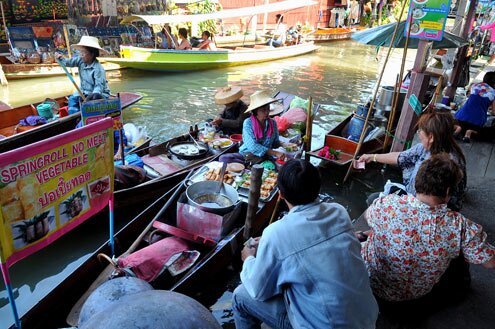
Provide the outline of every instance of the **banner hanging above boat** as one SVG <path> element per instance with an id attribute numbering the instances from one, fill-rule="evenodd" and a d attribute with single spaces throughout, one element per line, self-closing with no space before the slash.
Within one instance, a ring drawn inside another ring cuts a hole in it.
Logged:
<path id="1" fill-rule="evenodd" d="M 160 24 L 161 25 L 168 23 L 183 23 L 188 22 L 197 23 L 209 20 L 212 20 L 255 15 L 274 12 L 284 12 L 289 10 L 314 5 L 319 3 L 317 1 L 301 0 L 289 0 L 270 4 L 256 6 L 225 10 L 213 13 L 189 15 L 134 15 L 124 18 L 121 22 L 121 24 L 128 24 L 137 21 L 144 21 L 150 25 Z"/>
<path id="2" fill-rule="evenodd" d="M 123 128 L 123 123 L 121 105 L 120 98 L 112 98 L 108 99 L 102 99 L 84 102 L 85 103 L 81 103 L 81 113 L 84 126 L 90 124 L 108 117 L 112 118 L 114 123 L 113 128 L 114 130 L 118 130 Z"/>
<path id="3" fill-rule="evenodd" d="M 114 164 L 113 159 L 113 120 L 105 119 L 94 124 L 71 131 L 0 155 L 0 260 L 9 266 L 48 245 L 106 207 L 113 193 Z"/>
<path id="4" fill-rule="evenodd" d="M 442 40 L 448 14 L 449 13 L 451 0 L 411 0 L 408 14 L 407 27 L 405 30 L 405 36 L 407 36 L 407 32 L 409 28 L 409 21 L 411 26 L 410 38 L 438 41 Z"/>

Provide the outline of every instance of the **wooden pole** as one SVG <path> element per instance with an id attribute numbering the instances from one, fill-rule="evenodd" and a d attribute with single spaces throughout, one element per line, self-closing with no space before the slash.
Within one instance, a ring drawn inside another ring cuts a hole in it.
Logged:
<path id="1" fill-rule="evenodd" d="M 72 83 L 78 92 L 83 101 L 87 100 L 85 96 L 75 81 L 73 77 L 67 69 L 66 67 L 60 60 L 56 59 L 57 63 L 61 66 L 64 71 L 69 79 Z"/>
<path id="2" fill-rule="evenodd" d="M 382 151 L 385 152 L 388 146 L 389 140 L 389 134 L 391 134 L 394 127 L 393 126 L 397 110 L 398 100 L 400 96 L 401 85 L 404 77 L 405 63 L 407 57 L 408 45 L 409 45 L 411 29 L 408 29 L 404 46 L 400 72 L 398 79 L 397 86 L 394 90 L 394 95 L 391 112 L 388 119 L 387 128 L 385 136 L 384 143 Z M 412 14 L 409 21 L 409 27 L 412 22 Z"/>
<path id="3" fill-rule="evenodd" d="M 10 45 L 10 39 L 8 33 L 5 17 L 3 6 L 3 2 L 0 2 L 0 6 L 3 24 L 3 28 L 4 28 L 6 38 L 9 45 Z M 7 86 L 8 84 L 2 65 L 0 63 L 0 84 L 3 86 Z"/>
<path id="4" fill-rule="evenodd" d="M 377 95 L 385 70 L 387 64 L 392 50 L 394 47 L 395 40 L 397 35 L 399 24 L 405 9 L 405 5 L 403 5 L 399 18 L 398 22 L 396 24 L 385 59 L 382 69 L 380 73 L 374 93 L 368 109 L 363 128 L 361 132 L 360 138 L 354 154 L 353 158 L 354 160 L 359 153 L 365 136 L 366 128 L 374 106 Z M 343 182 L 346 182 L 352 170 L 352 160 L 346 174 L 344 178 Z M 405 0 L 404 0 L 403 4 L 405 4 Z"/>
<path id="5" fill-rule="evenodd" d="M 276 216 L 278 212 L 278 207 L 279 209 L 282 199 L 280 193 L 280 191 L 278 195 L 277 201 L 273 210 L 271 218 L 269 222 L 269 225 L 273 223 L 275 220 Z"/>
<path id="6" fill-rule="evenodd" d="M 313 116 L 312 110 L 313 108 L 313 103 L 312 98 L 313 97 L 309 96 L 308 101 L 308 108 L 306 124 L 306 133 L 304 138 L 306 155 L 306 161 L 308 161 L 309 159 L 308 151 L 309 153 L 311 150 L 312 128 Z"/>
<path id="7" fill-rule="evenodd" d="M 248 240 L 251 236 L 253 232 L 252 231 L 253 221 L 256 215 L 258 209 L 258 205 L 262 180 L 262 176 L 264 167 L 260 165 L 253 165 L 251 169 L 251 181 L 249 194 L 248 199 L 248 206 L 245 223 L 244 234 L 243 233 L 244 240 Z"/>

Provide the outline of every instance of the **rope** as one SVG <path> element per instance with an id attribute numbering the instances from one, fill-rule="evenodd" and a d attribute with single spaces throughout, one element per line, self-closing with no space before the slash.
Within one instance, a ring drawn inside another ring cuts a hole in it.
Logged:
<path id="1" fill-rule="evenodd" d="M 385 134 L 386 134 L 394 140 L 398 141 L 400 143 L 405 145 L 406 149 L 409 149 L 412 145 L 413 140 L 404 140 L 397 138 L 394 134 L 387 130 L 385 130 Z"/>

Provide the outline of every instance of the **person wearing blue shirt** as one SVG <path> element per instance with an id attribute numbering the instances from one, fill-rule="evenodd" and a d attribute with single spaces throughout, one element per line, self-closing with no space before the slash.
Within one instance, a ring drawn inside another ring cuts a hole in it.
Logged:
<path id="1" fill-rule="evenodd" d="M 354 235 L 349 215 L 344 207 L 338 204 L 321 202 L 318 198 L 321 183 L 321 179 L 317 169 L 311 164 L 302 160 L 289 160 L 281 169 L 278 176 L 279 195 L 289 208 L 289 213 L 280 220 L 268 226 L 264 231 L 261 237 L 248 241 L 241 254 L 244 261 L 240 277 L 242 283 L 235 290 L 233 296 L 234 321 L 237 329 L 259 328 L 262 322 L 272 328 L 338 328 L 359 329 L 374 328 L 378 313 L 377 303 L 371 291 L 369 277 L 361 255 L 360 243 Z"/>
<path id="2" fill-rule="evenodd" d="M 62 64 L 68 67 L 77 67 L 80 79 L 80 88 L 87 101 L 96 99 L 109 98 L 110 94 L 110 91 L 103 66 L 101 64 L 96 58 L 106 51 L 100 47 L 97 37 L 82 36 L 80 42 L 72 47 L 79 51 L 79 55 L 66 60 L 61 54 L 56 53 L 56 57 L 60 60 Z M 68 101 L 69 115 L 79 111 L 79 104 L 82 99 L 78 92 L 76 92 L 70 96 Z"/>
<path id="3" fill-rule="evenodd" d="M 270 110 L 270 104 L 278 100 L 271 98 L 268 91 L 259 91 L 250 96 L 250 104 L 245 113 L 251 113 L 250 117 L 244 120 L 242 133 L 243 135 L 243 143 L 239 150 L 240 154 L 242 154 L 248 162 L 257 163 L 272 157 L 283 159 L 285 158 L 285 153 L 273 149 L 280 147 L 278 128 L 275 120 L 271 119 L 269 115 L 275 115 L 281 112 L 278 110 Z"/>
<path id="4" fill-rule="evenodd" d="M 469 98 L 466 102 L 455 114 L 458 125 L 455 126 L 454 136 L 459 140 L 464 132 L 463 141 L 469 144 L 472 134 L 480 132 L 487 120 L 487 112 L 491 107 L 491 114 L 495 113 L 495 72 L 491 72 L 487 72 L 483 78 L 483 83 L 475 83 L 471 85 Z"/>

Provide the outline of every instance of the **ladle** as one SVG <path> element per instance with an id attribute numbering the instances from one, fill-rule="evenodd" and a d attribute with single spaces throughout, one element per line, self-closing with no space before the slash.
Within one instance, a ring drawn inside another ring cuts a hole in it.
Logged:
<path id="1" fill-rule="evenodd" d="M 215 190 L 215 194 L 220 194 L 220 192 L 223 186 L 224 179 L 224 175 L 226 170 L 227 164 L 226 162 L 223 162 L 220 174 L 220 178 L 218 187 L 216 191 Z"/>
<path id="2" fill-rule="evenodd" d="M 204 149 L 196 140 L 191 134 L 190 132 L 189 135 L 198 148 L 198 151 L 202 150 L 203 149 Z"/>

